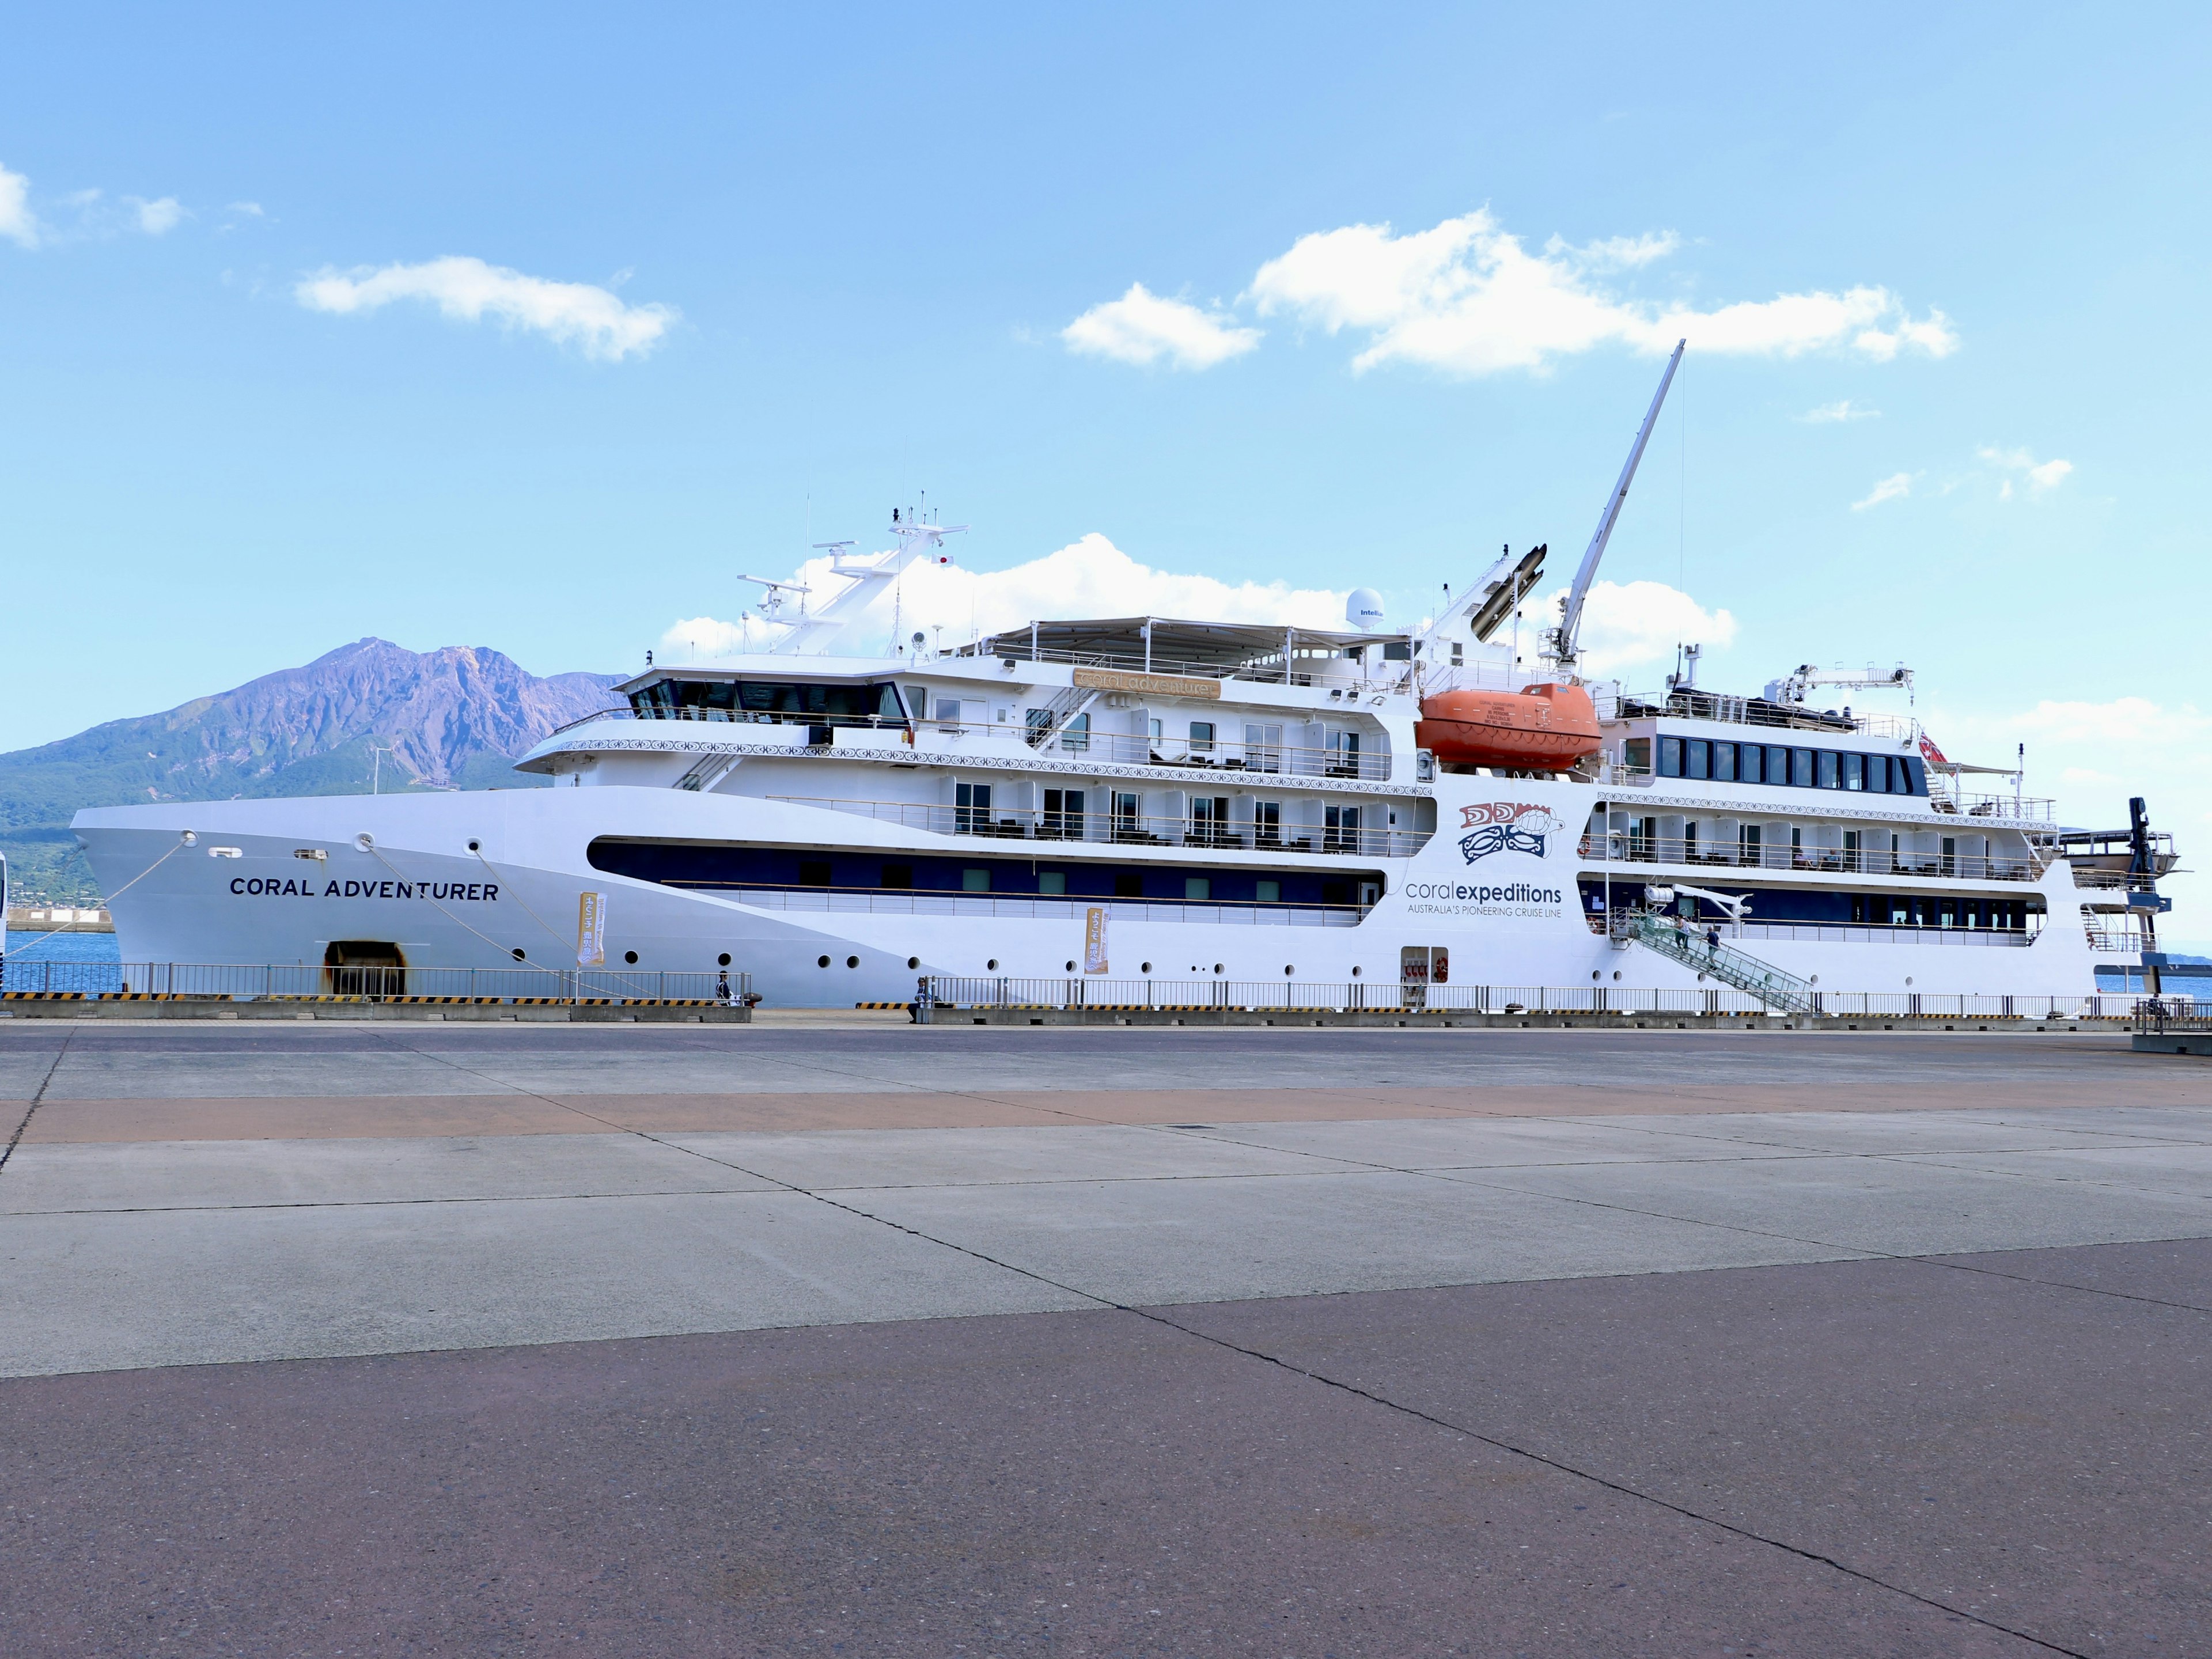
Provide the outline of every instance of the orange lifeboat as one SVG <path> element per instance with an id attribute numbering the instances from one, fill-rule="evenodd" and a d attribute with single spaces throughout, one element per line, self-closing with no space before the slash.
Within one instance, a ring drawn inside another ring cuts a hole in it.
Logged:
<path id="1" fill-rule="evenodd" d="M 1589 693 L 1579 686 L 1546 683 L 1528 687 L 1517 694 L 1462 690 L 1425 698 L 1415 729 L 1416 742 L 1444 763 L 1550 771 L 1564 770 L 1600 750 L 1601 735 Z"/>

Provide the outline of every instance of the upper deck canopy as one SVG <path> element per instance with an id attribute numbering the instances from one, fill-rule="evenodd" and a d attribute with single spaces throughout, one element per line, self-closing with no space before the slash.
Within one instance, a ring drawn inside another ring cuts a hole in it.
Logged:
<path id="1" fill-rule="evenodd" d="M 1042 621 L 993 635 L 949 654 L 1059 662 L 1147 672 L 1225 677 L 1280 670 L 1285 658 L 1337 656 L 1367 647 L 1384 646 L 1388 656 L 1407 656 L 1410 636 L 1401 633 L 1352 633 L 1273 624 L 1216 623 L 1137 617 L 1109 619 Z"/>

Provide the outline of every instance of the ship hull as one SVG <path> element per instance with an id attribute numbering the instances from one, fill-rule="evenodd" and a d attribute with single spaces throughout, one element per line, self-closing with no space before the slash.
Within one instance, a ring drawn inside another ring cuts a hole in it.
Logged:
<path id="1" fill-rule="evenodd" d="M 1447 951 L 1450 983 L 1500 988 L 1714 988 L 1687 969 L 1639 948 L 1619 948 L 1592 923 L 1589 881 L 1627 903 L 1666 871 L 1604 865 L 1579 837 L 1601 793 L 1576 781 L 1449 775 L 1437 782 L 1437 831 L 1408 857 L 1307 854 L 1300 866 L 1381 878 L 1372 904 L 1302 908 L 1025 894 L 789 889 L 717 893 L 609 872 L 604 848 L 608 838 L 723 848 L 836 848 L 884 857 L 1012 854 L 1076 866 L 1117 850 L 1086 842 L 1039 848 L 915 830 L 790 802 L 659 788 L 612 787 L 208 803 L 86 811 L 74 824 L 113 910 L 124 962 L 320 964 L 337 942 L 390 943 L 410 967 L 574 967 L 580 896 L 603 894 L 605 964 L 684 975 L 744 972 L 769 1006 L 828 1006 L 908 1000 L 923 975 L 1094 983 L 1361 984 L 1394 1002 L 1410 951 Z M 2059 861 L 2010 892 L 2039 900 L 2041 930 L 2004 939 L 1869 930 L 1747 941 L 1743 948 L 1827 991 L 2073 996 L 2094 993 L 2096 965 L 2066 865 Z M 1285 855 L 1182 848 L 1152 854 L 1176 870 L 1285 868 Z"/>

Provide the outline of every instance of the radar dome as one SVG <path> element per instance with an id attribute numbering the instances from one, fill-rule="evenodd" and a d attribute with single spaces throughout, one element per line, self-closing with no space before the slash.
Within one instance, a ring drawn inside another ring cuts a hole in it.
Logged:
<path id="1" fill-rule="evenodd" d="M 1346 622 L 1357 631 L 1368 632 L 1378 631 L 1383 627 L 1384 615 L 1382 601 L 1379 593 L 1371 588 L 1361 587 L 1352 591 L 1347 599 L 1346 611 Z"/>

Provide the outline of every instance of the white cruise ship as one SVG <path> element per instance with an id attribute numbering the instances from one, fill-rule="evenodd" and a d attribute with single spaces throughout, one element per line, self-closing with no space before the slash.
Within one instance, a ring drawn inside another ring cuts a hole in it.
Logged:
<path id="1" fill-rule="evenodd" d="M 2137 817 L 2127 831 L 2066 830 L 2013 773 L 1948 762 L 1911 720 L 1814 708 L 1838 678 L 1801 669 L 1750 696 L 1697 686 L 1693 665 L 1647 695 L 1577 673 L 1579 611 L 1667 386 L 1663 380 L 1535 670 L 1498 635 L 1534 585 L 1545 550 L 1504 557 L 1442 615 L 1413 631 L 1391 632 L 1364 591 L 1340 631 L 1146 617 L 1043 621 L 942 651 L 912 635 L 894 654 L 837 654 L 852 622 L 917 561 L 939 558 L 945 528 L 895 514 L 895 548 L 833 562 L 845 592 L 781 628 L 774 648 L 697 667 L 659 665 L 617 687 L 623 704 L 554 733 L 517 763 L 554 787 L 164 805 L 81 811 L 73 824 L 111 900 L 125 962 L 355 966 L 630 968 L 698 975 L 742 971 L 771 1006 L 906 1002 L 921 979 L 1042 982 L 1040 1000 L 1137 1000 L 1149 984 L 1249 1003 L 1272 986 L 1334 985 L 1385 1006 L 1441 997 L 1447 986 L 1741 990 L 1786 1008 L 1820 993 L 2071 997 L 2094 992 L 2096 968 L 2142 964 L 2172 850 Z M 1852 684 L 1906 684 L 1905 671 Z"/>

